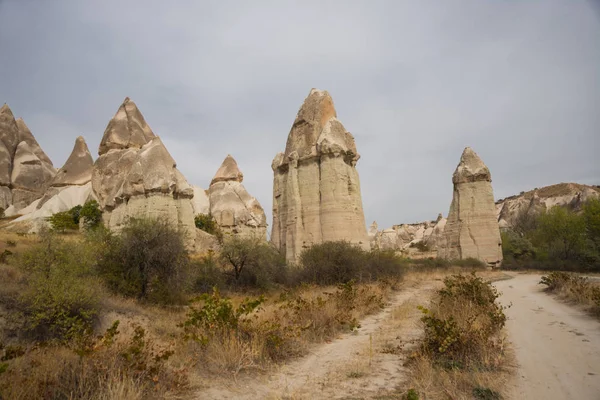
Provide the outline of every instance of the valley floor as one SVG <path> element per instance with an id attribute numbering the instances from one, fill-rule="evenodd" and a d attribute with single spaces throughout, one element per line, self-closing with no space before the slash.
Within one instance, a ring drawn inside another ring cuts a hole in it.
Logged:
<path id="1" fill-rule="evenodd" d="M 546 400 L 579 399 L 600 400 L 600 322 L 584 312 L 542 291 L 543 287 L 539 283 L 541 275 L 521 274 L 513 274 L 513 279 L 496 282 L 495 286 L 504 294 L 500 297 L 501 304 L 513 304 L 506 312 L 508 319 L 506 328 L 515 353 L 518 366 L 515 385 L 510 390 L 509 399 L 542 399 Z"/>

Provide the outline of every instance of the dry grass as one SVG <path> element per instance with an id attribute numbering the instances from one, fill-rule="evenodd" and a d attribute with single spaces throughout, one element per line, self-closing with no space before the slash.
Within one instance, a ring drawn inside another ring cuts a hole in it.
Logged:
<path id="1" fill-rule="evenodd" d="M 547 291 L 557 294 L 559 298 L 567 301 L 582 307 L 587 311 L 600 318 L 600 280 L 596 277 L 585 277 L 570 273 L 564 272 L 553 272 L 543 277 L 540 283 L 547 285 Z"/>
<path id="2" fill-rule="evenodd" d="M 493 305 L 495 299 L 493 291 L 488 292 L 487 286 L 469 278 L 464 281 L 445 281 L 446 295 L 440 289 L 426 308 L 427 312 L 422 319 L 421 325 L 425 333 L 422 344 L 412 348 L 409 363 L 409 380 L 404 387 L 415 390 L 422 399 L 499 399 L 506 384 L 511 378 L 514 367 L 514 357 L 507 347 L 505 335 L 500 330 L 504 323 L 500 309 Z M 495 271 L 489 271 L 484 274 L 487 278 L 500 279 L 504 275 Z M 455 324 L 455 328 L 442 327 L 436 322 Z M 399 311 L 401 318 L 403 313 Z"/>

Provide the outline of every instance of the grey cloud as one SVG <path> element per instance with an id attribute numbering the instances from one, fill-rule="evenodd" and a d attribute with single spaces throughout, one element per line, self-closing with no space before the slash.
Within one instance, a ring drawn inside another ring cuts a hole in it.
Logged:
<path id="1" fill-rule="evenodd" d="M 271 159 L 283 148 L 295 114 L 312 86 L 331 91 L 341 121 L 355 136 L 362 157 L 358 164 L 367 222 L 376 219 L 381 226 L 427 219 L 448 211 L 451 194 L 451 175 L 465 146 L 472 146 L 491 168 L 496 198 L 560 181 L 600 184 L 600 171 L 597 162 L 600 115 L 600 17 L 590 2 L 541 1 L 519 2 L 451 1 L 422 2 L 406 1 L 229 1 L 209 2 L 30 0 L 0 0 L 0 102 L 7 101 L 16 114 L 22 116 L 58 167 L 66 160 L 76 135 L 83 134 L 94 154 L 106 125 L 126 95 L 134 99 L 154 131 L 161 136 L 189 182 L 206 187 L 227 153 L 233 154 L 245 174 L 245 185 L 270 214 L 272 182 Z"/>

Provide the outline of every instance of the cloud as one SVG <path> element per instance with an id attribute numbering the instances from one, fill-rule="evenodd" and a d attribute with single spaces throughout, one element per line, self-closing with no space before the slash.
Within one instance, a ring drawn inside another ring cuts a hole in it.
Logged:
<path id="1" fill-rule="evenodd" d="M 600 120 L 600 46 L 600 16 L 590 3 L 553 1 L 507 2 L 456 1 L 448 2 L 381 1 L 269 1 L 171 2 L 157 1 L 101 2 L 0 0 L 0 101 L 7 101 L 15 113 L 23 117 L 57 167 L 66 159 L 76 136 L 82 134 L 95 154 L 104 129 L 126 95 L 134 99 L 154 132 L 161 136 L 189 182 L 206 187 L 228 152 L 236 158 L 245 176 L 244 184 L 270 215 L 272 190 L 271 160 L 283 147 L 297 111 L 312 86 L 331 91 L 340 119 L 356 139 L 361 158 L 359 167 L 366 221 L 378 220 L 380 226 L 435 218 L 438 212 L 447 213 L 451 197 L 451 176 L 464 146 L 472 146 L 491 168 L 496 198 L 564 180 L 600 184 L 600 170 L 597 163 Z"/>

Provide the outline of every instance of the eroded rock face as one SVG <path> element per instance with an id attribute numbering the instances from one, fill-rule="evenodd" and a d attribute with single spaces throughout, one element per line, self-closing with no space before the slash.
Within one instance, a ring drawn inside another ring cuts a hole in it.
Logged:
<path id="1" fill-rule="evenodd" d="M 241 236 L 252 236 L 266 239 L 266 231 L 267 227 L 266 218 L 263 208 L 255 198 L 250 195 L 242 184 L 243 176 L 236 162 L 232 156 L 228 154 L 212 180 L 209 189 L 210 212 L 223 232 Z"/>
<path id="2" fill-rule="evenodd" d="M 453 197 L 446 225 L 444 230 L 445 242 L 438 252 L 441 257 L 452 259 L 465 259 L 471 257 L 481 260 L 491 265 L 499 265 L 502 260 L 502 253 L 500 232 L 497 220 L 491 181 L 491 175 L 488 168 L 474 151 L 467 146 L 463 152 L 459 163 L 453 175 Z"/>
<path id="3" fill-rule="evenodd" d="M 194 195 L 194 190 L 176 168 L 176 164 L 159 137 L 155 136 L 134 103 L 127 97 L 113 118 L 108 124 L 99 148 L 99 157 L 94 165 L 92 173 L 92 188 L 102 210 L 105 223 L 110 229 L 119 231 L 130 217 L 165 218 L 180 230 L 187 238 L 188 247 L 194 247 L 196 235 L 194 221 L 194 213 L 191 200 Z"/>
<path id="4" fill-rule="evenodd" d="M 93 166 L 93 159 L 84 138 L 80 135 L 76 140 L 72 152 L 62 168 L 60 168 L 50 183 L 48 188 L 40 200 L 37 205 L 37 209 L 41 209 L 50 199 L 68 187 L 77 186 L 83 186 L 89 184 L 91 181 Z"/>
<path id="5" fill-rule="evenodd" d="M 301 252 L 312 245 L 327 241 L 345 240 L 358 244 L 367 250 L 370 246 L 364 219 L 358 172 L 355 167 L 359 157 L 353 136 L 347 132 L 337 117 L 332 98 L 328 92 L 312 89 L 298 113 L 288 137 L 285 152 L 277 154 L 272 164 L 274 176 L 273 223 L 271 239 L 276 246 L 285 251 L 287 260 L 293 262 L 297 261 Z"/>
<path id="6" fill-rule="evenodd" d="M 42 196 L 56 173 L 51 161 L 43 151 L 22 119 L 16 120 L 8 105 L 4 104 L 0 109 L 0 208 L 7 209 L 7 215 L 15 214 Z"/>
<path id="7" fill-rule="evenodd" d="M 568 207 L 575 210 L 580 210 L 583 204 L 591 199 L 600 198 L 600 187 L 573 183 L 561 183 L 553 185 L 539 188 L 500 200 L 496 201 L 496 211 L 499 224 L 501 228 L 509 228 L 515 226 L 524 215 L 536 215 L 555 206 L 561 206 Z"/>

